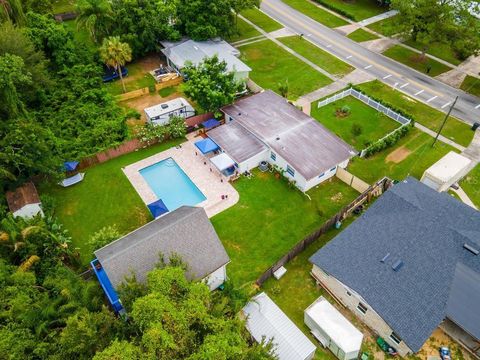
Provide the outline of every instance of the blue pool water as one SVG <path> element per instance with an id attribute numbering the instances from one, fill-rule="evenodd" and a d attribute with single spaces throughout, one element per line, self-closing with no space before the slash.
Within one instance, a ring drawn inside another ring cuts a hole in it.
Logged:
<path id="1" fill-rule="evenodd" d="M 194 206 L 207 199 L 203 194 L 172 158 L 168 158 L 155 164 L 140 170 L 141 174 L 157 197 L 163 201 L 170 212 L 184 205 Z"/>

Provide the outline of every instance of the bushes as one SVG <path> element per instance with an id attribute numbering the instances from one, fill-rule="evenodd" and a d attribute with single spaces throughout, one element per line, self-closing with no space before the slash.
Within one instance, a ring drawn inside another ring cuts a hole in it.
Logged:
<path id="1" fill-rule="evenodd" d="M 401 127 L 396 130 L 389 135 L 367 147 L 363 152 L 364 157 L 367 158 L 374 154 L 394 145 L 402 138 L 407 135 L 413 126 L 413 124 L 409 124 Z"/>
<path id="2" fill-rule="evenodd" d="M 356 21 L 355 17 L 351 14 L 344 10 L 336 7 L 336 6 L 322 0 L 313 0 L 316 2 L 329 9 L 334 11 L 343 16 L 351 20 Z"/>

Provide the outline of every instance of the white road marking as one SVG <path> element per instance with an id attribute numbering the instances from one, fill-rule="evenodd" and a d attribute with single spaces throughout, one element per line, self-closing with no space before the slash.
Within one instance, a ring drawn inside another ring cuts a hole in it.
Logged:
<path id="1" fill-rule="evenodd" d="M 398 82 L 395 82 L 394 86 L 392 87 L 396 88 L 398 84 Z"/>
<path id="2" fill-rule="evenodd" d="M 431 101 L 432 101 L 438 97 L 439 96 L 434 95 L 436 96 L 434 96 L 427 100 L 427 103 Z"/>
<path id="3" fill-rule="evenodd" d="M 310 37 L 313 35 L 310 33 L 305 36 Z"/>
<path id="4" fill-rule="evenodd" d="M 333 45 L 329 44 L 325 47 L 329 48 Z"/>
<path id="5" fill-rule="evenodd" d="M 387 79 L 393 75 L 389 74 L 385 76 L 384 75 L 383 79 Z"/>
<path id="6" fill-rule="evenodd" d="M 416 96 L 424 92 L 423 88 L 422 90 L 421 90 L 414 94 Z"/>
<path id="7" fill-rule="evenodd" d="M 480 108 L 480 104 L 476 106 L 475 109 L 476 109 Z"/>
<path id="8" fill-rule="evenodd" d="M 445 104 L 441 106 L 441 110 L 442 109 L 450 105 L 451 103 L 452 102 L 449 102 L 445 103 Z"/>
<path id="9" fill-rule="evenodd" d="M 352 58 L 352 55 L 350 55 L 345 58 L 348 59 Z"/>
<path id="10" fill-rule="evenodd" d="M 365 67 L 364 68 L 364 69 L 368 69 L 372 67 L 374 65 L 369 65 Z"/>
<path id="11" fill-rule="evenodd" d="M 409 85 L 411 83 L 408 82 L 400 86 L 400 88 L 403 88 Z"/>

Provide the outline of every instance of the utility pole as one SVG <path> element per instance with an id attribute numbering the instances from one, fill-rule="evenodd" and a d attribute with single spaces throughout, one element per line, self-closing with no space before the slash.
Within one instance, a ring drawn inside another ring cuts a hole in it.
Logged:
<path id="1" fill-rule="evenodd" d="M 454 101 L 444 119 L 438 131 L 433 143 L 432 142 L 432 147 L 434 146 L 437 141 L 444 126 L 454 107 L 458 99 L 458 97 L 457 95 Z"/>

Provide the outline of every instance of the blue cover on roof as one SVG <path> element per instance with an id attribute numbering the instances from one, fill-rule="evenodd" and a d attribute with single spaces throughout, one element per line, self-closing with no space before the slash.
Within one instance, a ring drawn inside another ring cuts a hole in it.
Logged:
<path id="1" fill-rule="evenodd" d="M 208 138 L 195 142 L 195 146 L 204 154 L 206 154 L 208 153 L 219 149 L 218 145 L 212 140 L 209 138 Z"/>
<path id="2" fill-rule="evenodd" d="M 207 120 L 201 123 L 202 126 L 207 129 L 210 129 L 220 125 L 220 122 L 217 120 L 212 118 L 212 119 Z"/>
<path id="3" fill-rule="evenodd" d="M 93 270 L 96 275 L 103 290 L 115 312 L 120 312 L 123 308 L 119 298 L 108 277 L 108 276 L 98 260 L 97 258 L 90 263 Z"/>
<path id="4" fill-rule="evenodd" d="M 148 205 L 148 207 L 154 218 L 156 218 L 165 213 L 169 211 L 168 209 L 161 199 L 158 200 Z"/>
<path id="5" fill-rule="evenodd" d="M 79 163 L 78 161 L 66 161 L 68 162 L 64 162 L 64 167 L 66 171 L 74 171 L 77 167 Z"/>

